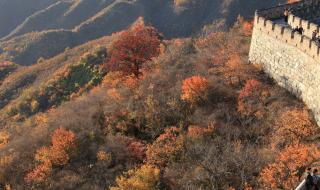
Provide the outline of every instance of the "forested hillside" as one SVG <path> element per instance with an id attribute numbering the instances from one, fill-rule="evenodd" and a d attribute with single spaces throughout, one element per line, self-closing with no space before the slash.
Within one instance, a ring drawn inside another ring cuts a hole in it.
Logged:
<path id="1" fill-rule="evenodd" d="M 310 112 L 304 104 L 268 78 L 259 66 L 247 63 L 247 59 L 252 27 L 252 23 L 239 17 L 234 25 L 225 32 L 210 32 L 194 37 L 169 39 L 155 27 L 148 25 L 146 20 L 139 18 L 135 24 L 122 31 L 67 49 L 62 53 L 49 59 L 41 59 L 31 66 L 23 66 L 10 62 L 3 62 L 0 66 L 0 185 L 7 190 L 12 189 L 47 189 L 134 190 L 221 189 L 294 189 L 300 181 L 301 171 L 317 162 L 320 152 L 316 145 L 319 135 L 319 131 Z"/>
<path id="2" fill-rule="evenodd" d="M 36 63 L 39 58 L 50 58 L 62 52 L 67 48 L 71 48 L 97 38 L 125 29 L 135 22 L 140 17 L 144 17 L 146 23 L 156 27 L 167 39 L 179 37 L 187 37 L 198 34 L 199 32 L 206 33 L 213 31 L 225 31 L 228 27 L 232 26 L 239 14 L 245 17 L 252 17 L 255 9 L 263 7 L 272 6 L 283 1 L 273 0 L 202 0 L 95 0 L 46 0 L 39 2 L 36 0 L 0 0 L 0 61 L 11 61 L 21 65 L 31 65 Z M 38 48 L 43 50 L 37 52 Z"/>

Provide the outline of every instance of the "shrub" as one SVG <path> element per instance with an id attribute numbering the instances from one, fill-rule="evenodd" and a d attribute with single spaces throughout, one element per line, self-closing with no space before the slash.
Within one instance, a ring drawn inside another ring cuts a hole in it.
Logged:
<path id="1" fill-rule="evenodd" d="M 274 163 L 270 164 L 262 170 L 260 175 L 260 179 L 263 185 L 268 188 L 275 189 L 295 189 L 300 182 L 299 178 L 300 178 L 301 174 L 305 168 L 309 167 L 314 162 L 318 161 L 320 154 L 320 149 L 315 145 L 294 144 L 296 145 L 291 145 L 284 149 L 277 157 Z"/>
<path id="2" fill-rule="evenodd" d="M 201 127 L 195 126 L 189 126 L 187 134 L 189 136 L 187 137 L 196 138 L 208 137 L 212 135 L 214 131 L 214 127 L 209 126 L 208 128 Z"/>
<path id="3" fill-rule="evenodd" d="M 157 168 L 153 166 L 149 165 L 144 165 L 137 169 L 130 170 L 122 175 L 116 179 L 116 182 L 117 186 L 115 187 L 111 187 L 110 190 L 157 190 L 159 189 L 158 185 L 160 180 L 160 170 Z"/>
<path id="4" fill-rule="evenodd" d="M 255 116 L 261 118 L 264 113 L 264 104 L 266 99 L 269 95 L 269 92 L 267 88 L 260 81 L 253 79 L 249 80 L 247 80 L 245 85 L 241 90 L 238 96 L 238 111 L 242 114 L 246 116 Z"/>
<path id="5" fill-rule="evenodd" d="M 146 148 L 144 144 L 138 141 L 134 141 L 130 143 L 127 148 L 130 155 L 136 160 L 143 161 L 143 160 L 145 157 L 146 152 Z"/>
<path id="6" fill-rule="evenodd" d="M 183 151 L 183 141 L 184 140 L 179 137 L 179 130 L 175 127 L 171 128 L 165 129 L 165 132 L 158 137 L 154 143 L 147 148 L 147 162 L 153 164 L 163 166 L 167 165 L 169 162 L 178 161 Z"/>
<path id="7" fill-rule="evenodd" d="M 98 151 L 97 153 L 97 157 L 98 161 L 102 161 L 104 162 L 111 163 L 112 161 L 112 154 L 101 150 L 102 151 Z"/>
<path id="8" fill-rule="evenodd" d="M 52 167 L 55 166 L 63 165 L 67 164 L 70 158 L 70 154 L 71 156 L 75 150 L 75 134 L 62 128 L 54 130 L 51 141 L 52 145 L 50 146 L 45 146 L 38 149 L 35 155 L 35 161 L 41 162 L 33 170 L 26 175 L 25 181 L 29 183 L 41 183 L 45 181 L 50 175 L 52 170 Z"/>
<path id="9" fill-rule="evenodd" d="M 47 180 L 50 175 L 52 171 L 52 167 L 50 163 L 42 163 L 37 166 L 30 172 L 29 172 L 25 178 L 25 181 L 29 183 L 42 183 Z"/>
<path id="10" fill-rule="evenodd" d="M 271 140 L 271 144 L 274 148 L 276 147 L 281 149 L 290 144 L 294 142 L 298 143 L 315 134 L 316 134 L 316 130 L 317 128 L 315 124 L 313 123 L 307 110 L 291 109 L 281 114 L 276 124 L 277 124 L 274 134 L 272 136 Z"/>
<path id="11" fill-rule="evenodd" d="M 208 82 L 206 78 L 199 76 L 193 76 L 188 78 L 183 81 L 182 90 L 182 94 L 181 99 L 187 101 L 191 103 L 196 103 L 202 100 L 205 100 L 207 96 L 208 88 Z"/>
<path id="12" fill-rule="evenodd" d="M 62 128 L 60 128 L 55 130 L 52 136 L 52 145 L 50 150 L 51 156 L 51 161 L 53 164 L 60 165 L 64 165 L 69 161 L 70 157 L 70 155 L 72 155 L 75 150 L 75 134 Z"/>
<path id="13" fill-rule="evenodd" d="M 7 144 L 9 142 L 9 138 L 10 136 L 8 132 L 4 131 L 3 131 L 1 132 L 0 133 L 0 147 Z"/>

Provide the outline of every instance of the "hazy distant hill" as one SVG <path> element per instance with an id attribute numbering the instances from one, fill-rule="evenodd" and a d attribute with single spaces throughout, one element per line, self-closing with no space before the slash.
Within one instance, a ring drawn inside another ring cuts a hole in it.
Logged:
<path id="1" fill-rule="evenodd" d="M 2 40 L 0 44 L 0 61 L 10 60 L 19 64 L 24 65 L 34 64 L 39 57 L 49 58 L 61 52 L 66 48 L 81 44 L 90 40 L 98 38 L 126 28 L 134 22 L 141 16 L 145 19 L 146 23 L 155 26 L 166 38 L 185 37 L 198 33 L 204 26 L 217 22 L 209 28 L 213 30 L 224 29 L 233 24 L 236 18 L 239 14 L 249 17 L 253 15 L 254 10 L 260 7 L 265 7 L 275 4 L 280 1 L 274 0 L 253 0 L 249 1 L 245 0 L 207 0 L 191 1 L 187 4 L 176 6 L 173 0 L 76 0 L 60 1 L 46 0 L 39 4 L 34 2 L 35 0 L 25 0 L 23 4 L 33 3 L 42 10 L 34 11 L 32 15 L 27 15 L 28 9 L 20 12 L 25 12 L 25 20 L 20 19 L 21 23 L 6 36 Z M 0 29 L 3 23 L 5 23 L 0 21 Z M 17 18 L 15 22 L 19 22 Z"/>
<path id="2" fill-rule="evenodd" d="M 7 35 L 18 26 L 29 16 L 35 12 L 43 9 L 56 2 L 58 0 L 0 0 L 0 38 L 6 35 Z"/>

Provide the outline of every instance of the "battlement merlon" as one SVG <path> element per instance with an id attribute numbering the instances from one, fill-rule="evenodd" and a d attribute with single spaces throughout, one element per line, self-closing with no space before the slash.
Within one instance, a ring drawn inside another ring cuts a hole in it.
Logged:
<path id="1" fill-rule="evenodd" d="M 314 59 L 320 62 L 319 46 L 315 42 L 311 40 L 313 31 L 319 31 L 319 25 L 310 22 L 292 14 L 294 12 L 301 11 L 301 9 L 320 4 L 320 0 L 308 0 L 289 4 L 282 5 L 275 7 L 256 11 L 254 23 L 254 29 L 265 33 L 270 36 L 287 44 L 293 46 L 309 55 Z M 288 23 L 292 28 L 288 27 L 290 26 L 285 27 L 285 26 L 272 21 L 273 20 L 283 17 L 283 14 L 286 9 L 290 9 L 292 12 L 289 13 Z M 292 29 L 294 26 L 302 26 L 304 29 L 304 35 L 300 35 L 299 33 L 294 33 Z"/>
<path id="2" fill-rule="evenodd" d="M 256 11 L 249 55 L 249 62 L 262 65 L 266 73 L 271 77 L 279 84 L 298 97 L 302 99 L 313 113 L 320 128 L 320 63 L 319 44 L 310 38 L 314 30 L 320 31 L 318 24 L 320 21 L 316 19 L 320 17 L 320 0 L 306 0 L 306 1 L 283 5 L 271 8 Z M 293 32 L 293 27 L 302 26 L 304 29 L 304 36 L 297 32 Z M 285 9 L 290 9 L 288 19 L 288 23 L 284 22 L 283 16 Z"/>
<path id="3" fill-rule="evenodd" d="M 286 9 L 290 10 L 292 13 L 298 16 L 301 16 L 306 15 L 304 16 L 310 15 L 309 12 L 311 10 L 320 10 L 312 6 L 316 5 L 320 5 L 320 0 L 302 0 L 304 1 L 299 1 L 294 3 L 286 4 L 281 5 L 265 9 L 261 9 L 256 11 L 256 15 L 258 15 L 267 19 L 272 19 L 281 17 Z"/>

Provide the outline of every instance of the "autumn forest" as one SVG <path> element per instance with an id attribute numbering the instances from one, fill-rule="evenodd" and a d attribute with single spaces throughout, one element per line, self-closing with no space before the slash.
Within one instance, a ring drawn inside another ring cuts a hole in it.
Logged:
<path id="1" fill-rule="evenodd" d="M 8 190 L 33 189 L 132 190 L 241 190 L 268 189 L 294 189 L 301 181 L 306 168 L 315 166 L 319 163 L 320 151 L 317 144 L 320 132 L 309 109 L 303 102 L 281 87 L 265 74 L 260 65 L 248 63 L 248 56 L 253 24 L 252 19 L 238 16 L 228 29 L 212 31 L 208 25 L 196 34 L 182 37 L 169 38 L 155 26 L 146 21 L 145 17 L 139 17 L 126 28 L 72 47 L 65 48 L 63 52 L 48 58 L 40 56 L 36 63 L 29 65 L 22 65 L 10 59 L 0 62 L 0 189 Z M 174 5 L 179 8 L 190 1 L 184 0 L 176 0 Z M 8 47 L 6 42 L 0 40 L 0 47 Z M 52 51 L 46 48 L 38 51 Z M 15 42 L 24 38 L 14 38 Z M 0 57 L 8 54 L 0 52 Z"/>

